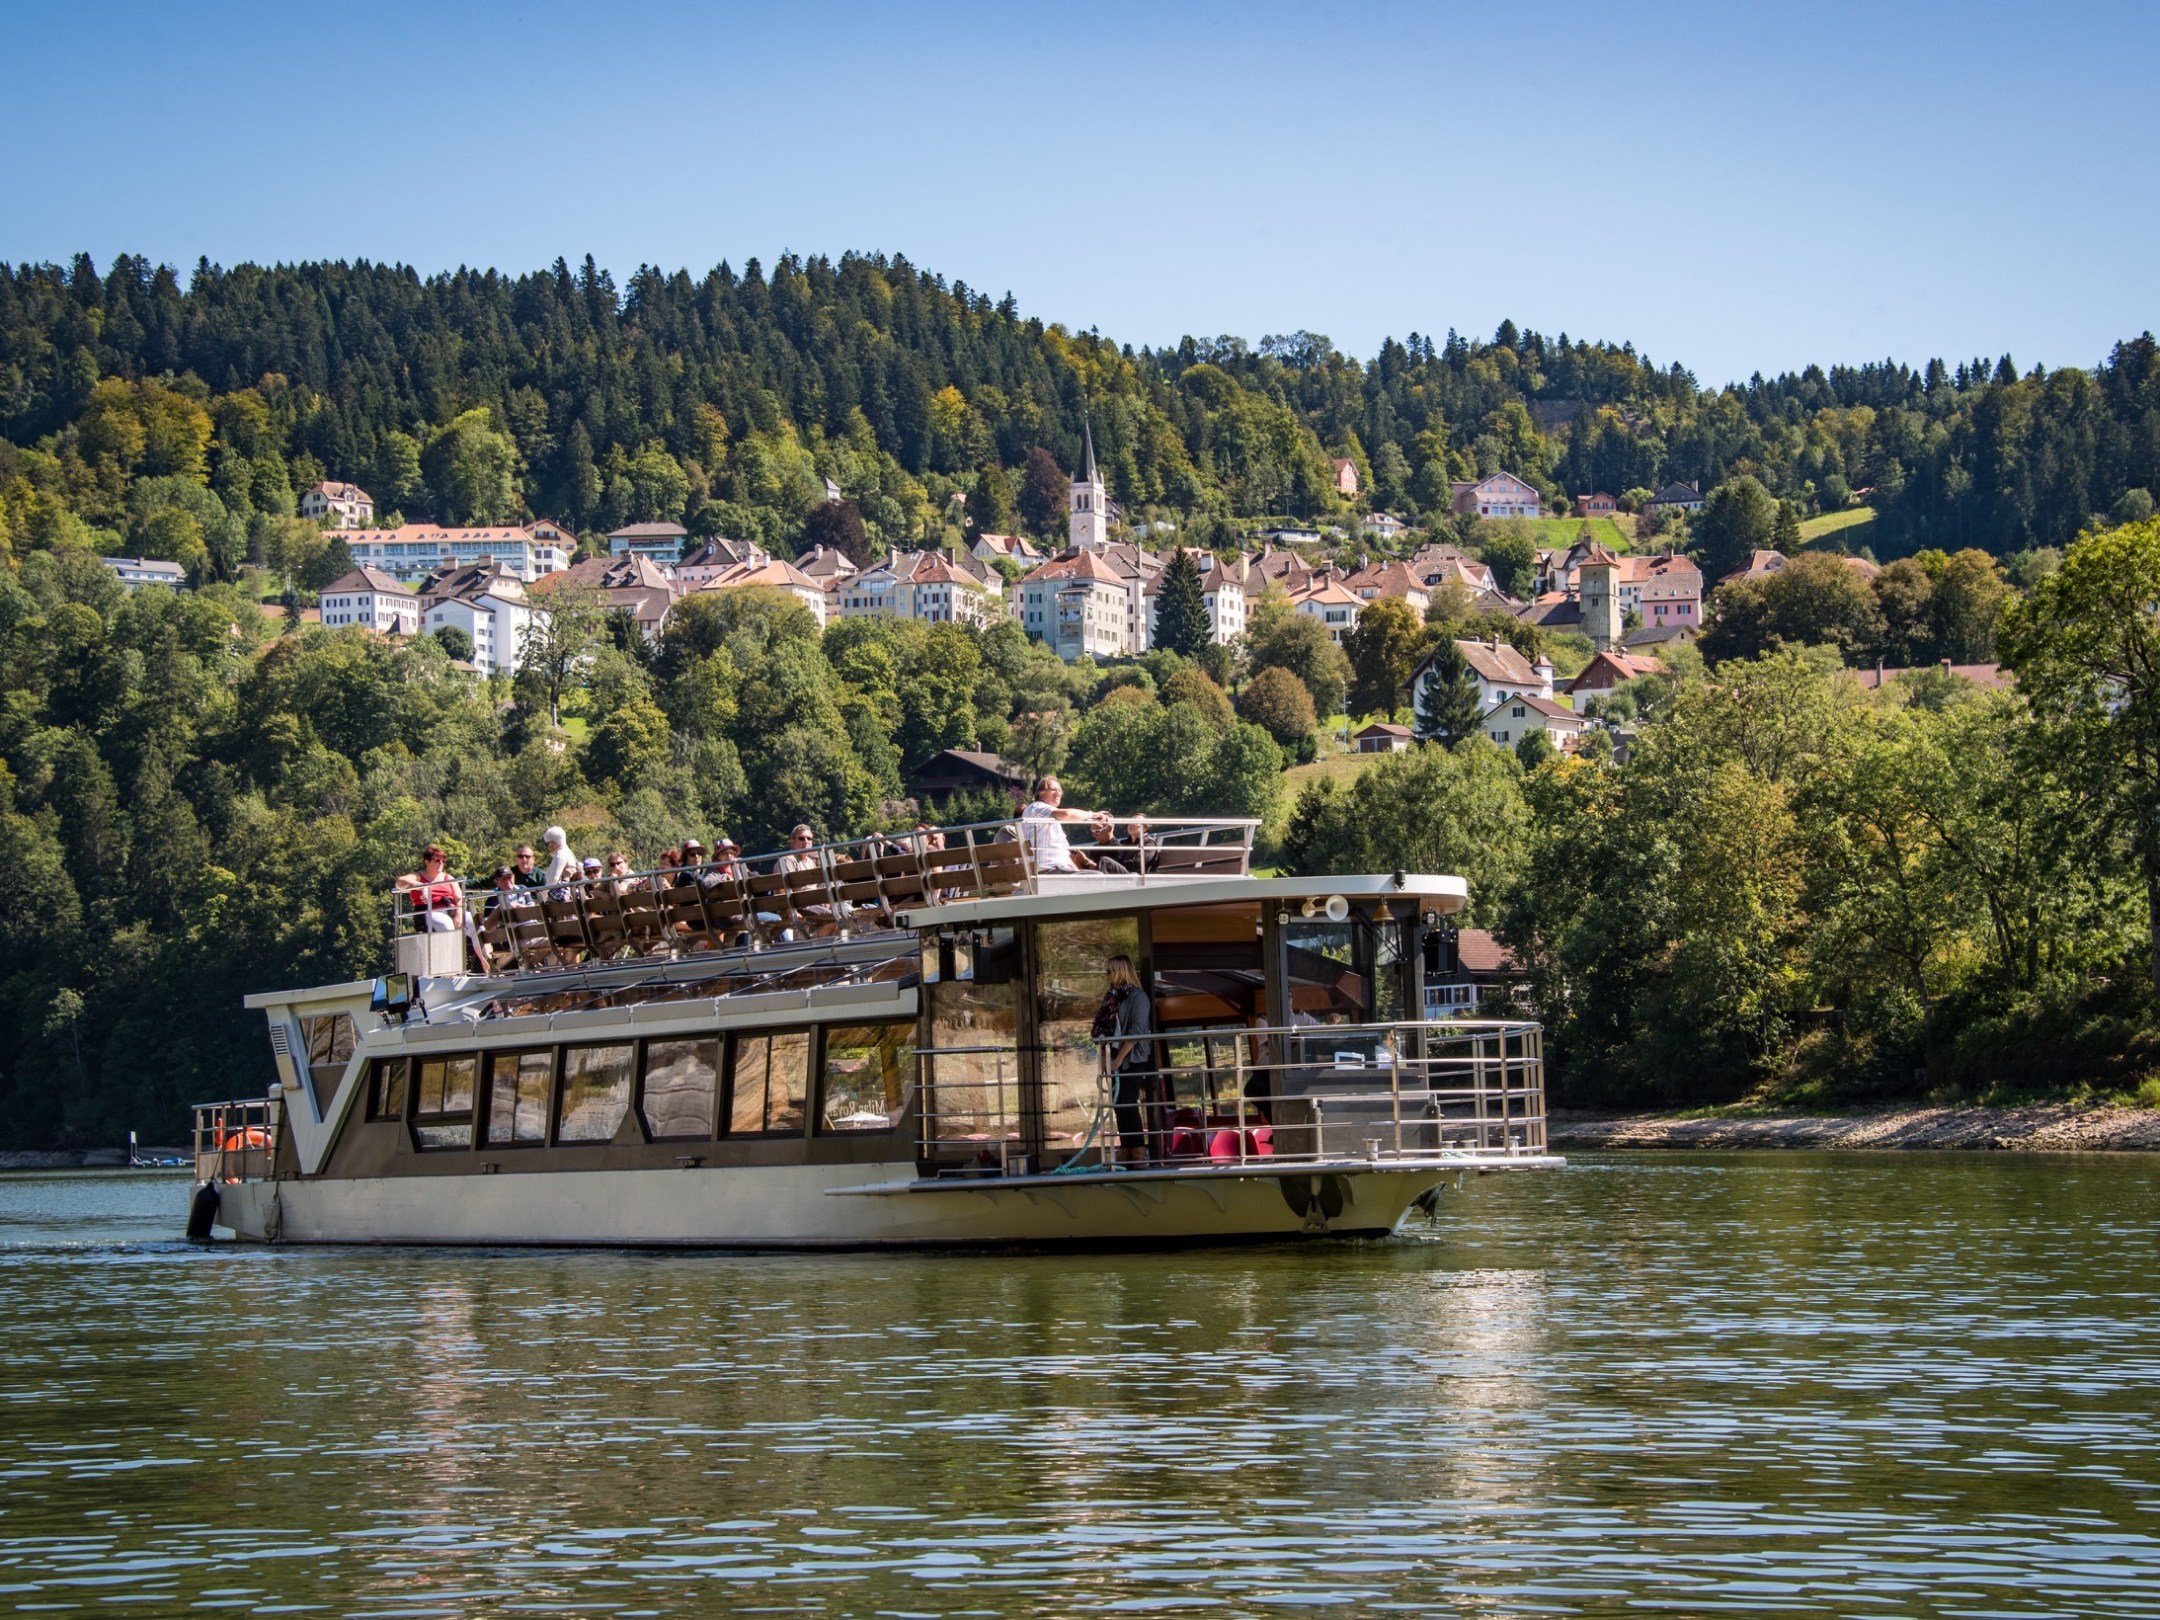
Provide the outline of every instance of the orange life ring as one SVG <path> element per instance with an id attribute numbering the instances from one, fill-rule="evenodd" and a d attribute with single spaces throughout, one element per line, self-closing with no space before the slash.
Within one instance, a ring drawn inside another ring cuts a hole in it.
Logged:
<path id="1" fill-rule="evenodd" d="M 268 1149 L 270 1145 L 269 1131 L 259 1127 L 249 1127 L 227 1133 L 220 1145 L 223 1151 L 232 1152 L 250 1149 Z"/>

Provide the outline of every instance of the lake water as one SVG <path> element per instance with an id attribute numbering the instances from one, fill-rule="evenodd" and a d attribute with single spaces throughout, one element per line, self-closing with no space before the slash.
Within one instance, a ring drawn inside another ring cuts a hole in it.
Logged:
<path id="1" fill-rule="evenodd" d="M 2160 1161 L 2142 1157 L 1763 1155 L 1588 1156 L 1559 1174 L 1491 1178 L 1445 1196 L 1440 1220 L 1389 1241 L 1132 1256 L 824 1257 L 197 1249 L 170 1241 L 185 1220 L 185 1178 L 100 1174 L 0 1176 L 0 1611 L 77 1613 L 1066 1615 L 1117 1613 L 2047 1615 L 2160 1613 Z"/>

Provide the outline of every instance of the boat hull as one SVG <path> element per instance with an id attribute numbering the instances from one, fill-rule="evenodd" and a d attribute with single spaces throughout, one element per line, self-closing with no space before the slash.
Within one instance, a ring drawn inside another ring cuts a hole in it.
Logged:
<path id="1" fill-rule="evenodd" d="M 934 1183 L 895 1181 L 883 1166 L 729 1167 L 436 1177 L 290 1179 L 224 1185 L 217 1225 L 243 1240 L 285 1243 L 739 1248 L 748 1249 L 1163 1244 L 1392 1232 L 1419 1197 L 1473 1165 L 1352 1163 L 1251 1172 L 1214 1170 Z M 1507 1167 L 1531 1168 L 1554 1161 L 1525 1159 Z"/>

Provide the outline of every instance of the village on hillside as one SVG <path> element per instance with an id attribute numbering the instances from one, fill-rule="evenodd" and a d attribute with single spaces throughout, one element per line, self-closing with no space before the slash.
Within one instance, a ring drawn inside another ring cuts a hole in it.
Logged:
<path id="1" fill-rule="evenodd" d="M 764 588 L 798 600 L 820 626 L 863 616 L 988 628 L 1006 618 L 1065 662 L 1132 659 L 1158 648 L 1158 606 L 1179 545 L 1167 521 L 1129 525 L 1105 486 L 1089 431 L 1068 493 L 1066 546 L 1054 551 L 1024 534 L 977 531 L 955 545 L 856 560 L 831 544 L 783 558 L 748 540 L 696 539 L 679 522 L 636 522 L 587 541 L 552 521 L 463 527 L 411 521 L 377 528 L 375 501 L 356 484 L 326 480 L 305 491 L 298 509 L 341 540 L 353 564 L 296 617 L 392 638 L 448 634 L 458 667 L 480 677 L 514 674 L 537 619 L 564 590 L 579 590 L 656 642 L 678 603 L 698 593 Z M 1488 628 L 1482 637 L 1453 641 L 1460 679 L 1475 689 L 1476 729 L 1506 748 L 1534 733 L 1565 755 L 1602 730 L 1623 759 L 1633 733 L 1604 701 L 1628 682 L 1663 672 L 1671 649 L 1694 642 L 1706 628 L 1706 584 L 1698 564 L 1670 544 L 1672 519 L 1703 511 L 1704 493 L 1672 482 L 1628 510 L 1602 490 L 1565 502 L 1579 526 L 1568 546 L 1535 546 L 1533 567 L 1508 580 L 1474 553 L 1378 510 L 1365 515 L 1353 540 L 1340 529 L 1274 524 L 1228 554 L 1196 549 L 1190 555 L 1212 643 L 1237 644 L 1267 599 L 1322 626 L 1335 646 L 1352 645 L 1363 615 L 1378 601 L 1401 602 L 1419 622 L 1438 621 L 1442 604 Z M 1537 488 L 1505 470 L 1452 485 L 1452 518 L 1504 525 L 1513 520 L 1553 521 Z M 1026 773 L 1009 761 L 988 757 L 934 761 L 929 775 L 945 785 L 1012 788 Z M 1358 754 L 1398 752 L 1435 733 L 1384 713 L 1342 738 Z M 113 556 L 105 560 L 124 586 L 185 587 L 188 575 L 175 564 Z M 1758 548 L 1718 585 L 1762 581 L 1788 566 L 1784 552 Z M 1436 654 L 1411 669 L 1402 708 L 1423 717 Z M 1540 632 L 1524 641 L 1563 652 L 1528 654 L 1489 627 L 1511 620 Z M 1361 491 L 1355 463 L 1335 460 L 1336 494 L 1354 502 Z M 1959 666 L 1957 673 L 1986 686 L 2001 683 L 1996 665 Z M 1839 564 L 1866 580 L 1881 572 L 1869 558 L 1839 554 Z M 1634 550 L 1618 525 L 1633 517 L 1637 536 L 1665 549 Z M 1858 672 L 1872 686 L 1902 672 L 1880 668 Z"/>

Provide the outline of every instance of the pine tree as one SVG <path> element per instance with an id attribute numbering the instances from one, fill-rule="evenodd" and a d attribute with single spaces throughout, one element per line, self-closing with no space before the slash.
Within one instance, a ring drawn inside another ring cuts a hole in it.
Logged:
<path id="1" fill-rule="evenodd" d="M 1773 548 L 1790 556 L 1799 550 L 1802 540 L 1797 508 L 1792 501 L 1781 501 L 1779 505 L 1773 536 Z"/>
<path id="2" fill-rule="evenodd" d="M 1212 631 L 1198 568 L 1190 554 L 1181 546 L 1175 550 L 1163 577 L 1156 613 L 1154 641 L 1156 647 L 1191 658 L 1210 643 Z"/>
<path id="3" fill-rule="evenodd" d="M 1435 649 L 1428 664 L 1426 679 L 1415 707 L 1419 739 L 1451 748 L 1478 731 L 1483 711 L 1477 683 L 1456 641 L 1444 638 Z"/>

